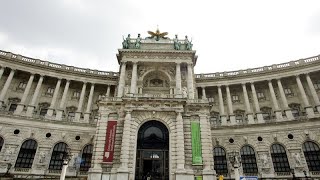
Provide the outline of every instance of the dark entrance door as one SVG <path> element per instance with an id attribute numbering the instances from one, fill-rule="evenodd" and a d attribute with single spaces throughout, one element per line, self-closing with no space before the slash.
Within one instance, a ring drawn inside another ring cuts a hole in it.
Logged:
<path id="1" fill-rule="evenodd" d="M 149 121 L 142 125 L 138 133 L 137 155 L 136 158 L 136 169 L 135 180 L 147 180 L 149 176 L 152 180 L 169 180 L 169 136 L 167 128 L 161 123 L 157 121 Z"/>

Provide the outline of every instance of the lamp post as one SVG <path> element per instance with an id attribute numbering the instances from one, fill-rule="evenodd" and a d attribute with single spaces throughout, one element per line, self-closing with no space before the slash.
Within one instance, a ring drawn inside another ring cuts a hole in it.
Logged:
<path id="1" fill-rule="evenodd" d="M 240 180 L 240 176 L 239 167 L 241 166 L 241 162 L 240 162 L 238 153 L 234 151 L 233 151 L 228 154 L 229 156 L 229 160 L 233 168 L 234 168 L 235 180 Z"/>
<path id="2" fill-rule="evenodd" d="M 7 170 L 5 174 L 4 173 L 4 177 L 12 177 L 14 176 L 9 173 L 9 172 L 12 166 L 12 164 L 11 163 L 7 163 Z"/>
<path id="3" fill-rule="evenodd" d="M 60 156 L 62 156 L 63 162 L 62 170 L 61 173 L 60 180 L 65 180 L 66 173 L 68 165 L 69 162 L 72 156 L 70 152 L 70 148 L 68 148 L 67 147 L 66 152 L 61 153 Z"/>

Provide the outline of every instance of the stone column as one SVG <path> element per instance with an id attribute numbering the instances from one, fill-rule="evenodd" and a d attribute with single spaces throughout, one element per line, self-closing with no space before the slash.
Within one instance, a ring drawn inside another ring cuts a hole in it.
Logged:
<path id="1" fill-rule="evenodd" d="M 126 66 L 126 62 L 122 62 L 120 74 L 119 81 L 117 96 L 118 97 L 122 97 L 123 95 L 125 83 Z"/>
<path id="2" fill-rule="evenodd" d="M 4 103 L 4 99 L 8 89 L 10 85 L 14 75 L 15 71 L 14 69 L 11 69 L 10 73 L 4 85 L 0 94 L 0 106 L 1 108 Z"/>
<path id="3" fill-rule="evenodd" d="M 184 139 L 184 135 L 183 120 L 181 112 L 177 112 L 176 123 L 176 139 L 177 145 L 176 143 L 177 161 L 177 173 L 181 173 L 185 172 L 185 160 Z"/>
<path id="4" fill-rule="evenodd" d="M 270 80 L 268 80 L 268 84 L 270 93 L 272 100 L 274 108 L 274 109 L 276 116 L 277 120 L 283 120 L 282 113 L 279 107 L 276 97 L 272 83 L 272 81 Z"/>
<path id="5" fill-rule="evenodd" d="M 130 92 L 131 94 L 135 94 L 136 92 L 137 86 L 136 88 L 137 80 L 137 62 L 133 62 L 132 76 L 131 81 L 131 87 Z"/>
<path id="6" fill-rule="evenodd" d="M 34 94 L 30 103 L 27 108 L 26 116 L 30 117 L 32 116 L 34 112 L 35 106 L 36 101 L 39 95 L 40 89 L 41 91 L 41 87 L 43 80 L 44 76 L 42 75 L 41 74 L 35 90 Z"/>
<path id="7" fill-rule="evenodd" d="M 59 78 L 56 85 L 52 99 L 51 103 L 46 115 L 49 117 L 52 117 L 53 115 L 53 113 L 54 111 L 57 98 L 57 96 L 58 96 L 61 83 L 61 79 Z"/>
<path id="8" fill-rule="evenodd" d="M 242 86 L 244 97 L 245 102 L 246 110 L 248 121 L 249 124 L 254 124 L 254 119 L 250 104 L 247 91 L 246 86 L 246 84 L 244 83 L 242 83 Z"/>
<path id="9" fill-rule="evenodd" d="M 107 85 L 107 88 L 106 97 L 109 97 L 110 95 L 110 86 L 112 85 Z"/>
<path id="10" fill-rule="evenodd" d="M 61 101 L 60 102 L 59 109 L 57 109 L 56 120 L 61 120 L 63 111 L 64 111 L 65 103 L 69 87 L 70 83 L 70 80 L 66 80 L 66 82 L 64 90 Z"/>
<path id="11" fill-rule="evenodd" d="M 236 123 L 235 114 L 234 116 L 232 102 L 229 86 L 227 85 L 226 85 L 227 101 L 228 108 L 229 112 L 229 117 L 231 125 L 235 125 Z"/>
<path id="12" fill-rule="evenodd" d="M 257 95 L 254 84 L 255 83 L 251 82 L 251 87 L 252 95 L 255 107 L 257 119 L 258 121 L 258 123 L 264 123 L 264 120 L 262 114 L 260 110 L 259 102 L 258 101 Z"/>
<path id="13" fill-rule="evenodd" d="M 27 98 L 33 82 L 34 78 L 34 74 L 31 74 L 30 76 L 24 92 L 22 98 L 15 111 L 14 114 L 20 115 L 23 110 L 25 106 L 25 102 Z"/>
<path id="14" fill-rule="evenodd" d="M 75 114 L 75 121 L 79 121 L 81 117 L 83 103 L 86 89 L 86 86 L 87 82 L 84 82 L 83 85 L 82 90 L 80 96 L 79 102 L 76 113 Z"/>
<path id="15" fill-rule="evenodd" d="M 177 63 L 176 66 L 176 90 L 175 94 L 180 96 L 181 98 L 181 71 L 180 67 L 181 63 Z"/>
<path id="16" fill-rule="evenodd" d="M 280 94 L 283 104 L 285 110 L 286 116 L 288 120 L 292 120 L 294 119 L 291 109 L 289 108 L 285 93 L 284 94 L 284 90 L 280 79 L 277 79 L 277 82 Z"/>
<path id="17" fill-rule="evenodd" d="M 85 114 L 84 115 L 84 122 L 87 122 L 88 124 L 90 116 L 91 112 L 92 101 L 93 97 L 94 89 L 94 83 L 92 83 L 91 86 L 88 100 Z"/>
<path id="18" fill-rule="evenodd" d="M 296 77 L 297 84 L 302 98 L 306 111 L 308 119 L 309 118 L 313 118 L 315 116 L 314 113 L 313 109 L 309 102 L 309 101 L 305 92 L 299 76 L 298 74 Z"/>
<path id="19" fill-rule="evenodd" d="M 221 125 L 227 125 L 227 121 L 224 109 L 224 105 L 222 93 L 221 87 L 219 84 L 218 88 L 219 104 L 219 108 L 221 121 Z"/>
<path id="20" fill-rule="evenodd" d="M 1 67 L 0 70 L 0 79 L 1 79 L 5 68 L 3 67 Z"/>
<path id="21" fill-rule="evenodd" d="M 107 126 L 109 118 L 109 112 L 104 112 L 105 111 L 101 112 L 101 115 L 98 120 L 96 128 L 96 131 L 93 142 L 94 142 L 93 151 L 92 161 L 92 165 L 88 172 L 88 174 L 89 180 L 100 180 L 101 178 L 102 172 L 102 168 L 101 166 L 104 154 L 104 149 L 105 145 L 106 137 Z"/>
<path id="22" fill-rule="evenodd" d="M 192 63 L 188 63 L 187 66 L 188 75 L 187 79 L 188 93 L 188 98 L 190 99 L 194 99 L 194 93 L 193 78 Z"/>
<path id="23" fill-rule="evenodd" d="M 206 94 L 205 87 L 202 87 L 202 99 L 205 99 L 203 100 L 207 99 Z"/>
<path id="24" fill-rule="evenodd" d="M 200 117 L 200 125 L 201 145 L 202 149 L 203 169 L 203 179 L 212 180 L 215 174 L 214 170 L 213 155 L 212 139 L 211 134 L 210 124 L 209 124 L 207 115 L 203 114 L 198 116 Z"/>
<path id="25" fill-rule="evenodd" d="M 129 173 L 128 165 L 129 161 L 130 144 L 131 128 L 131 111 L 126 111 L 126 115 L 124 119 L 123 131 L 121 147 L 120 159 L 120 163 L 121 163 L 119 168 L 118 171 L 117 179 L 128 179 Z"/>
<path id="26" fill-rule="evenodd" d="M 306 74 L 306 79 L 310 90 L 316 106 L 318 112 L 320 113 L 320 103 L 319 98 L 315 89 L 312 81 L 310 77 L 309 73 Z"/>

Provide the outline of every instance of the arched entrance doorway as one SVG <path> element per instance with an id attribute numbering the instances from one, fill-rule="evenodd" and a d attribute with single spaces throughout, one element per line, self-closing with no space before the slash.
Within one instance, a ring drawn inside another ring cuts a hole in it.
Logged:
<path id="1" fill-rule="evenodd" d="M 146 177 L 151 177 L 152 180 L 169 180 L 169 134 L 168 130 L 165 125 L 160 122 L 152 120 L 154 121 L 149 121 L 143 124 L 140 128 L 138 133 L 137 148 L 136 161 L 136 165 L 135 180 L 144 180 L 148 178 Z"/>

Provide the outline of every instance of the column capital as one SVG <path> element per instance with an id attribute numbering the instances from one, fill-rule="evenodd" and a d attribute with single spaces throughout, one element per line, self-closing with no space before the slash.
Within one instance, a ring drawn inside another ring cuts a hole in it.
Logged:
<path id="1" fill-rule="evenodd" d="M 255 81 L 250 81 L 249 83 L 253 85 L 254 85 Z"/>
<path id="2" fill-rule="evenodd" d="M 272 83 L 272 79 L 267 79 L 268 83 Z"/>
<path id="3" fill-rule="evenodd" d="M 300 74 L 295 74 L 296 79 L 297 78 L 300 78 Z"/>
<path id="4" fill-rule="evenodd" d="M 85 85 L 89 82 L 85 81 L 82 81 L 84 86 Z"/>
<path id="5" fill-rule="evenodd" d="M 60 77 L 55 77 L 59 80 L 58 81 L 60 80 L 61 82 L 62 78 Z"/>
<path id="6" fill-rule="evenodd" d="M 205 89 L 207 87 L 205 86 L 201 86 L 202 89 Z"/>
<path id="7" fill-rule="evenodd" d="M 68 81 L 70 84 L 71 79 L 65 79 L 67 83 Z"/>
<path id="8" fill-rule="evenodd" d="M 246 85 L 246 82 L 242 82 L 241 85 L 244 86 Z"/>
<path id="9" fill-rule="evenodd" d="M 95 84 L 95 82 L 91 82 L 91 86 L 94 86 Z"/>
<path id="10" fill-rule="evenodd" d="M 176 62 L 176 65 L 181 65 L 183 63 L 180 62 Z"/>

